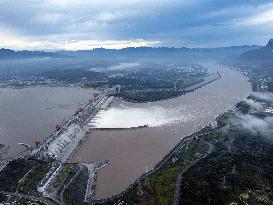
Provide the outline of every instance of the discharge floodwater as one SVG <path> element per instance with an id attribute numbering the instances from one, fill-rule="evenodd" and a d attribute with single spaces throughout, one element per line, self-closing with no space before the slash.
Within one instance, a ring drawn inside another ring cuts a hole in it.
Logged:
<path id="1" fill-rule="evenodd" d="M 246 77 L 245 77 L 237 71 L 217 65 L 216 64 L 207 65 L 210 71 L 219 71 L 222 77 L 219 79 L 192 92 L 176 98 L 156 102 L 146 103 L 131 103 L 120 100 L 114 102 L 108 110 L 100 112 L 92 122 L 95 126 L 103 128 L 124 128 L 142 126 L 148 124 L 149 127 L 138 129 L 116 130 L 97 130 L 91 133 L 82 146 L 72 159 L 73 162 L 89 162 L 105 160 L 111 160 L 111 164 L 98 172 L 97 184 L 95 198 L 105 198 L 113 195 L 118 194 L 124 190 L 140 176 L 145 173 L 146 167 L 150 170 L 183 138 L 187 136 L 214 121 L 217 116 L 229 109 L 242 99 L 248 96 L 251 92 L 251 86 Z"/>

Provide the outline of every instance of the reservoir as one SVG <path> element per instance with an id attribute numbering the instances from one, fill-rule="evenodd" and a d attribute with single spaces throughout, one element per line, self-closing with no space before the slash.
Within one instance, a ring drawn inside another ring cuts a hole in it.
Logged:
<path id="1" fill-rule="evenodd" d="M 99 171 L 98 175 L 96 191 L 96 198 L 105 198 L 113 195 L 118 194 L 124 190 L 140 176 L 145 172 L 146 167 L 150 170 L 183 138 L 187 136 L 214 121 L 215 117 L 219 115 L 247 96 L 251 93 L 251 86 L 247 79 L 237 71 L 217 65 L 216 64 L 207 65 L 210 71 L 219 71 L 221 78 L 194 91 L 179 97 L 163 101 L 148 103 L 133 103 L 125 102 L 121 100 L 115 101 L 109 109 L 105 111 L 101 111 L 93 121 L 94 126 L 101 128 L 124 128 L 142 126 L 147 124 L 150 126 L 141 129 L 113 130 L 97 130 L 91 133 L 82 146 L 72 159 L 73 162 L 90 162 L 111 159 L 111 164 Z"/>
<path id="2" fill-rule="evenodd" d="M 94 90 L 69 87 L 33 87 L 29 88 L 18 89 L 6 88 L 0 88 L 0 144 L 10 145 L 9 154 L 14 155 L 25 149 L 21 145 L 17 145 L 17 143 L 25 143 L 34 146 L 35 141 L 43 141 L 55 128 L 55 124 L 60 124 L 71 117 L 74 113 L 76 109 L 87 104 L 89 99 L 92 97 Z"/>

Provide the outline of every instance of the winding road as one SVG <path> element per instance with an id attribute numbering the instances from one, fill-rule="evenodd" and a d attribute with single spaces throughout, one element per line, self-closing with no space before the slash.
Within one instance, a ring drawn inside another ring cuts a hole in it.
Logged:
<path id="1" fill-rule="evenodd" d="M 205 143 L 206 143 L 209 147 L 205 154 L 200 158 L 194 161 L 185 169 L 178 175 L 176 182 L 176 187 L 174 196 L 173 205 L 181 205 L 181 187 L 183 179 L 183 176 L 187 171 L 201 160 L 207 157 L 212 151 L 214 147 L 212 144 L 203 140 L 200 140 Z"/>

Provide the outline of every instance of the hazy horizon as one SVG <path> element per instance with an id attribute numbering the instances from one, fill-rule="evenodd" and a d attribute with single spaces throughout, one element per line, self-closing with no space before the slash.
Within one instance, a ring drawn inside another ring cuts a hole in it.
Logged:
<path id="1" fill-rule="evenodd" d="M 77 50 L 53 49 L 23 49 L 25 48 L 19 49 L 15 49 L 7 47 L 0 47 L 0 51 L 2 49 L 17 51 L 35 51 L 46 52 L 50 52 L 69 51 L 93 51 L 98 49 L 113 50 L 119 50 L 131 48 L 151 48 L 158 49 L 162 48 L 173 49 L 184 49 L 182 48 L 189 49 L 214 49 L 229 48 L 233 47 L 254 46 L 261 47 L 266 45 L 267 43 L 267 42 L 264 44 L 251 44 L 233 45 L 228 46 L 210 47 L 189 47 L 183 46 L 179 47 L 167 46 L 137 46 L 131 47 L 115 48 L 99 47 L 93 48 L 87 49 L 89 48 Z"/>

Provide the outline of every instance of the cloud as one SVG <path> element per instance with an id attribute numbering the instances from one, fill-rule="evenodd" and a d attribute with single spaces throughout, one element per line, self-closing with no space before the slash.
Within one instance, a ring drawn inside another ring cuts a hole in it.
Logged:
<path id="1" fill-rule="evenodd" d="M 11 37 L 7 38 L 0 35 L 0 39 L 1 38 L 3 42 L 2 41 L 1 45 L 8 48 L 15 48 L 19 50 L 29 49 L 30 50 L 49 50 L 47 51 L 54 50 L 87 50 L 97 48 L 101 48 L 101 47 L 109 49 L 119 49 L 129 47 L 153 46 L 155 46 L 161 43 L 158 41 L 148 41 L 143 39 L 123 40 L 108 40 L 104 41 L 96 40 L 82 40 L 60 41 L 35 41 L 27 39 L 22 39 L 14 37 Z"/>
<path id="2" fill-rule="evenodd" d="M 254 134 L 262 134 L 267 136 L 272 135 L 273 131 L 273 117 L 259 118 L 249 114 L 245 115 L 239 114 L 241 115 L 238 115 L 239 120 L 235 123 L 233 125 L 240 129 L 245 129 L 253 133 Z"/>
<path id="3" fill-rule="evenodd" d="M 255 92 L 250 95 L 252 96 L 256 99 L 262 101 L 268 101 L 273 102 L 273 94 L 271 93 L 267 93 Z"/>
<path id="4" fill-rule="evenodd" d="M 31 48 L 35 45 L 40 48 L 47 49 L 41 45 L 56 45 L 56 50 L 60 47 L 69 47 L 77 42 L 83 47 L 89 49 L 82 45 L 85 41 L 89 45 L 91 41 L 106 42 L 114 41 L 117 42 L 134 42 L 138 39 L 143 39 L 143 42 L 160 42 L 160 46 L 221 46 L 234 44 L 261 43 L 266 43 L 267 39 L 272 33 L 272 15 L 273 5 L 271 0 L 249 0 L 251 1 L 239 0 L 222 1 L 214 0 L 132 0 L 128 1 L 120 0 L 76 0 L 12 0 L 2 0 L 0 3 L 0 27 L 10 32 L 0 34 L 5 38 L 0 39 L 1 45 L 13 45 L 13 47 L 18 49 L 30 43 L 32 45 L 25 48 Z M 11 37 L 13 40 L 9 42 L 5 41 Z M 25 40 L 29 43 L 17 43 Z M 264 25 L 259 27 L 256 25 Z"/>
<path id="5" fill-rule="evenodd" d="M 270 8 L 270 9 L 254 15 L 254 16 L 249 17 L 238 23 L 238 25 L 253 26 L 268 24 L 272 25 L 273 27 L 273 8 Z"/>
<path id="6" fill-rule="evenodd" d="M 130 17 L 139 15 L 141 14 L 136 11 L 130 10 L 122 10 L 124 11 L 119 10 L 114 12 L 105 11 L 101 13 L 97 16 L 95 17 L 98 22 L 103 22 L 108 23 L 124 19 Z"/>
<path id="7" fill-rule="evenodd" d="M 244 100 L 252 109 L 257 110 L 261 110 L 263 107 L 262 103 L 254 101 L 255 100 L 250 99 L 246 99 Z"/>
<path id="8" fill-rule="evenodd" d="M 232 123 L 230 123 L 238 129 L 245 129 L 253 133 L 254 134 L 261 134 L 267 136 L 269 136 L 273 134 L 273 117 L 271 116 L 263 117 L 259 117 L 253 114 L 244 114 L 238 113 L 237 112 L 236 117 Z M 250 95 L 250 98 L 243 100 L 250 106 L 251 110 L 256 112 L 263 111 L 265 107 L 263 103 L 266 101 L 269 102 L 273 102 L 273 94 L 271 93 L 267 93 L 255 92 Z"/>

